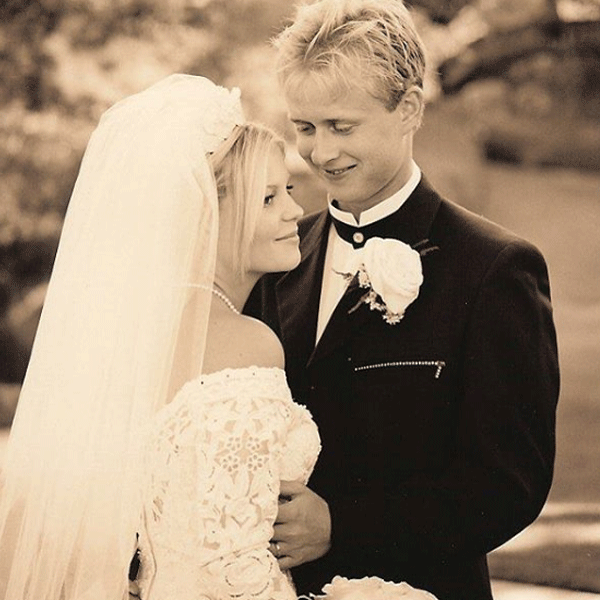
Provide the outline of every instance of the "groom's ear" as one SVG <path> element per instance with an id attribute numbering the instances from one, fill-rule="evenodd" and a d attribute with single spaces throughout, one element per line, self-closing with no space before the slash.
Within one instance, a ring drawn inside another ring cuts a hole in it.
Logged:
<path id="1" fill-rule="evenodd" d="M 425 104 L 423 90 L 419 87 L 415 86 L 411 86 L 403 95 L 395 110 L 397 112 L 402 124 L 406 126 L 406 133 L 417 130 L 421 125 Z"/>

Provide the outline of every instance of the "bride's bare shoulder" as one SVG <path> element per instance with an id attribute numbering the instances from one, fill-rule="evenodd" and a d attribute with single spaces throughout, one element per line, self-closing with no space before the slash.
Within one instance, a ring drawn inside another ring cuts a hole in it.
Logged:
<path id="1" fill-rule="evenodd" d="M 252 366 L 284 368 L 284 352 L 280 341 L 275 333 L 265 324 L 260 321 L 250 317 L 230 314 L 226 314 L 210 320 L 205 351 L 204 366 L 206 372 L 215 371 L 226 368 L 240 368 Z"/>

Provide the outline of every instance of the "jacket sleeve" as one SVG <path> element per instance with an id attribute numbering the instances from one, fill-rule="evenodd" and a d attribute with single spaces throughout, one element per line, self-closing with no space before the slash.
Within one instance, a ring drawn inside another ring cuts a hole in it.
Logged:
<path id="1" fill-rule="evenodd" d="M 425 555 L 478 554 L 487 553 L 515 535 L 535 519 L 544 504 L 551 484 L 555 449 L 555 416 L 559 384 L 556 338 L 552 317 L 547 269 L 541 254 L 529 243 L 518 241 L 505 246 L 489 267 L 472 302 L 465 331 L 459 376 L 456 451 L 446 470 L 434 476 L 418 474 L 383 494 L 329 499 L 333 522 L 334 544 L 355 545 L 359 539 L 364 548 L 377 548 L 378 552 L 392 551 L 396 556 L 409 558 L 419 552 Z"/>

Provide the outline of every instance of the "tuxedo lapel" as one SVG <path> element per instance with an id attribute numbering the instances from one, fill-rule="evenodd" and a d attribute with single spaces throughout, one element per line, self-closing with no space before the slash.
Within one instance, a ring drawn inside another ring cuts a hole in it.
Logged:
<path id="1" fill-rule="evenodd" d="M 292 362 L 301 369 L 305 368 L 314 349 L 320 300 L 322 276 L 327 246 L 328 233 L 331 220 L 328 212 L 324 211 L 318 215 L 309 231 L 301 238 L 300 249 L 302 258 L 299 265 L 280 279 L 276 287 L 277 302 L 283 342 L 287 352 L 288 363 Z"/>
<path id="2" fill-rule="evenodd" d="M 390 238 L 399 240 L 413 247 L 420 242 L 428 238 L 432 224 L 441 202 L 439 195 L 435 191 L 423 175 L 421 180 L 414 191 L 400 209 L 388 217 L 373 225 L 376 233 L 370 237 Z"/>
<path id="3" fill-rule="evenodd" d="M 398 211 L 374 225 L 379 225 L 373 237 L 377 237 L 397 239 L 412 246 L 427 239 L 442 199 L 423 177 L 416 189 Z M 367 325 L 368 320 L 374 317 L 381 318 L 380 313 L 374 313 L 364 304 L 350 316 L 349 312 L 366 292 L 364 288 L 356 287 L 345 294 L 336 307 L 318 343 L 311 354 L 308 361 L 309 365 L 328 356 L 343 344 L 349 331 Z M 319 274 L 322 274 L 322 262 Z"/>
<path id="4" fill-rule="evenodd" d="M 308 365 L 321 358 L 330 354 L 339 346 L 343 343 L 350 326 L 350 316 L 349 311 L 356 305 L 360 298 L 366 291 L 360 288 L 357 283 L 349 288 L 340 300 L 330 318 L 320 339 L 309 358 Z"/>

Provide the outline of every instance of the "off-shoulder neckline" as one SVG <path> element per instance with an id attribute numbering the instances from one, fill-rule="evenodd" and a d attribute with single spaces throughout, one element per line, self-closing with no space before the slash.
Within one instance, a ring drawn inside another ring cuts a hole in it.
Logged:
<path id="1" fill-rule="evenodd" d="M 252 376 L 258 373 L 267 373 L 272 372 L 275 374 L 281 375 L 285 374 L 285 371 L 279 367 L 271 367 L 251 365 L 252 366 L 240 367 L 229 367 L 208 373 L 202 374 L 186 383 L 191 383 L 196 381 L 205 382 L 222 379 L 226 379 L 241 375 Z"/>
<path id="2" fill-rule="evenodd" d="M 186 390 L 194 386 L 207 387 L 217 386 L 229 380 L 235 381 L 244 380 L 248 380 L 258 375 L 272 375 L 274 380 L 279 383 L 286 382 L 285 371 L 279 367 L 269 367 L 252 365 L 245 367 L 230 367 L 209 373 L 203 374 L 186 382 L 175 395 L 171 401 L 159 408 L 155 415 L 157 419 L 159 415 L 170 414 L 181 403 L 186 395 Z"/>

